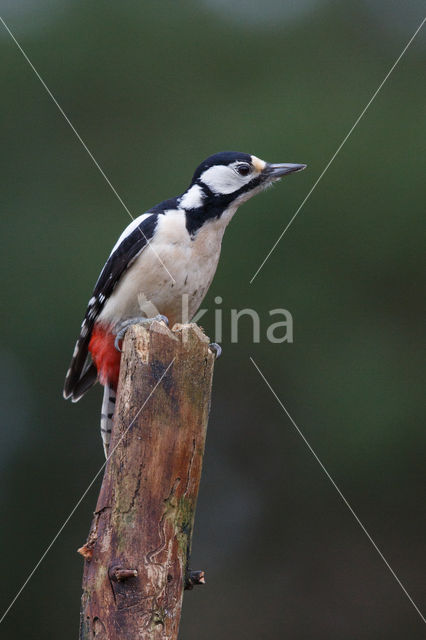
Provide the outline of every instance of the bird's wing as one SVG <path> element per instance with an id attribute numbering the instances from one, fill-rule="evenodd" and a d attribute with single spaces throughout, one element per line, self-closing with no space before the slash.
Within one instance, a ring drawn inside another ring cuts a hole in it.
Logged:
<path id="1" fill-rule="evenodd" d="M 154 234 L 159 213 L 148 212 L 138 217 L 124 230 L 114 247 L 96 283 L 83 320 L 80 333 L 76 343 L 69 369 L 66 376 L 63 394 L 66 399 L 72 396 L 73 401 L 77 401 L 95 382 L 94 368 L 90 361 L 90 357 L 88 353 L 88 347 L 95 322 L 114 289 L 123 275 L 132 263 L 145 248 Z"/>

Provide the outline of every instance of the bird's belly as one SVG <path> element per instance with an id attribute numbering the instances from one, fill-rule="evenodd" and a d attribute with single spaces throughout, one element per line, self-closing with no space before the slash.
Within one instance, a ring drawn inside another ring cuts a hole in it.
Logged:
<path id="1" fill-rule="evenodd" d="M 100 322 L 114 325 L 131 317 L 152 317 L 158 314 L 163 314 L 169 318 L 170 326 L 177 322 L 188 322 L 195 314 L 208 290 L 215 273 L 220 253 L 220 243 L 216 251 L 197 251 L 197 243 L 190 241 L 179 246 L 167 247 L 155 246 L 156 254 L 150 246 L 138 257 L 123 277 L 108 300 L 99 318 Z"/>

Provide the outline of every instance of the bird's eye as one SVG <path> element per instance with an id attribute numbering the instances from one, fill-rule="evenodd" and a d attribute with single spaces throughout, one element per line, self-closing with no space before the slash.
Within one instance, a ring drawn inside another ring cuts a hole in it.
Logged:
<path id="1" fill-rule="evenodd" d="M 237 172 L 242 176 L 247 176 L 250 172 L 251 170 L 250 165 L 246 164 L 241 164 L 237 166 Z"/>

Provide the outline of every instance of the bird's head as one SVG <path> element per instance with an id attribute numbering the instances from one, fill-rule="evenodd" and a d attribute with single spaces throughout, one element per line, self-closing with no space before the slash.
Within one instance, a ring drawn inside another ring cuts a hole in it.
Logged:
<path id="1" fill-rule="evenodd" d="M 186 225 L 189 232 L 193 235 L 205 224 L 210 221 L 221 220 L 221 228 L 225 228 L 239 206 L 260 191 L 281 179 L 284 175 L 305 169 L 306 164 L 291 164 L 287 163 L 275 164 L 268 163 L 253 155 L 237 152 L 228 151 L 215 154 L 209 157 L 200 164 L 194 173 L 190 186 L 178 199 L 178 208 L 186 210 Z"/>
<path id="2" fill-rule="evenodd" d="M 185 194 L 182 203 L 187 209 L 196 208 L 201 202 L 214 204 L 219 207 L 222 205 L 226 207 L 233 204 L 240 205 L 257 193 L 288 174 L 305 169 L 306 164 L 291 164 L 287 163 L 273 164 L 264 161 L 253 155 L 238 152 L 228 151 L 211 155 L 199 165 L 194 174 L 189 188 Z"/>

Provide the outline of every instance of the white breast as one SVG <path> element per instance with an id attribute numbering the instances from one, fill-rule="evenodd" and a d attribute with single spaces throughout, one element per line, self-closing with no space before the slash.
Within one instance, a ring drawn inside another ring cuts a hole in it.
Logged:
<path id="1" fill-rule="evenodd" d="M 188 233 L 185 224 L 185 212 L 180 210 L 172 210 L 158 217 L 158 222 L 153 239 L 123 276 L 100 314 L 99 321 L 111 324 L 115 324 L 128 318 L 143 316 L 151 317 L 157 313 L 165 314 L 169 319 L 171 326 L 176 322 L 189 319 L 196 313 L 210 285 L 215 273 L 220 255 L 221 243 L 224 231 L 236 208 L 231 211 L 225 212 L 220 219 L 207 222 L 199 231 L 193 240 Z M 188 318 L 182 318 L 182 298 L 184 294 L 188 311 Z M 171 279 L 162 263 L 172 275 Z"/>

